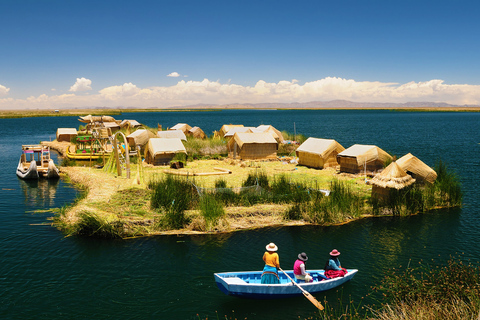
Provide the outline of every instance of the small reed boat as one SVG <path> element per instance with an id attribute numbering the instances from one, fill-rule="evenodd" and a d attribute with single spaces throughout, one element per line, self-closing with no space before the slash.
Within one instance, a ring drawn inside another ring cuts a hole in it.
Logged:
<path id="1" fill-rule="evenodd" d="M 214 273 L 216 283 L 220 290 L 226 294 L 243 298 L 260 299 L 273 299 L 300 296 L 304 293 L 295 285 L 291 281 L 282 271 L 278 273 L 280 284 L 261 284 L 261 279 L 262 271 L 249 271 L 245 272 L 238 272 Z M 357 269 L 347 269 L 348 273 L 343 277 L 323 280 L 324 269 L 320 270 L 308 270 L 308 272 L 313 278 L 313 282 L 306 283 L 302 282 L 296 283 L 309 293 L 315 293 L 332 289 L 341 285 L 351 280 L 358 271 Z M 294 280 L 293 270 L 284 271 Z"/>
<path id="2" fill-rule="evenodd" d="M 22 154 L 19 161 L 16 172 L 17 176 L 23 179 L 37 179 L 41 178 L 52 179 L 59 178 L 59 171 L 50 157 L 50 150 L 48 146 L 42 145 L 22 145 Z"/>

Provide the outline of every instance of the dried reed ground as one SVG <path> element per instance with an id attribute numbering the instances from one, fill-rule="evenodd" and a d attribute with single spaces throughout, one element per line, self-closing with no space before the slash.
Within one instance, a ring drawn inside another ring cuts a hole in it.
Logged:
<path id="1" fill-rule="evenodd" d="M 145 226 L 141 231 L 137 229 L 134 233 L 144 235 L 202 233 L 204 222 L 198 210 L 191 210 L 186 213 L 191 220 L 190 224 L 182 230 L 158 231 L 148 227 L 161 214 L 150 209 L 149 194 L 146 190 L 146 185 L 151 179 L 160 178 L 169 167 L 156 167 L 149 165 L 139 166 L 132 163 L 130 179 L 126 179 L 126 172 L 122 171 L 122 176 L 118 177 L 112 173 L 107 173 L 103 170 L 90 167 L 61 167 L 61 172 L 67 175 L 74 184 L 85 187 L 88 191 L 87 195 L 68 210 L 62 219 L 66 224 L 74 224 L 77 220 L 78 214 L 86 211 L 94 213 L 109 221 L 122 221 Z M 295 165 L 285 161 L 253 162 L 240 162 L 226 159 L 224 160 L 203 160 L 188 162 L 186 167 L 175 171 L 192 173 L 217 172 L 214 168 L 220 168 L 231 170 L 232 174 L 190 177 L 198 187 L 213 188 L 217 179 L 224 179 L 227 183 L 227 187 L 240 187 L 250 172 L 258 171 L 265 172 L 270 178 L 283 174 L 290 178 L 292 182 L 302 182 L 319 189 L 328 189 L 330 181 L 335 178 L 349 182 L 353 189 L 362 194 L 370 194 L 370 186 L 365 185 L 363 176 L 337 174 L 335 169 L 317 170 Z M 282 225 L 305 225 L 305 221 L 287 221 L 283 219 L 283 214 L 289 205 L 271 205 L 263 204 L 250 207 L 225 207 L 227 218 L 217 226 L 215 232 L 228 232 L 237 230 Z M 120 203 L 117 199 L 127 198 L 122 195 L 131 192 L 132 188 L 143 190 L 146 197 L 141 208 L 132 208 L 126 203 Z"/>

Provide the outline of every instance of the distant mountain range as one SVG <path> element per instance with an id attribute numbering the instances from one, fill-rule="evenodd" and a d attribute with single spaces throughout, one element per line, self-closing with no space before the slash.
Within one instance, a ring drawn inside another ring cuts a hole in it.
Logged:
<path id="1" fill-rule="evenodd" d="M 177 106 L 165 108 L 166 109 L 438 109 L 471 109 L 480 108 L 480 105 L 454 105 L 446 103 L 428 102 L 387 103 L 355 102 L 344 100 L 334 100 L 330 101 L 315 101 L 300 103 L 257 103 L 253 104 L 247 103 L 238 103 L 222 105 L 206 104 L 200 104 L 185 106 Z"/>

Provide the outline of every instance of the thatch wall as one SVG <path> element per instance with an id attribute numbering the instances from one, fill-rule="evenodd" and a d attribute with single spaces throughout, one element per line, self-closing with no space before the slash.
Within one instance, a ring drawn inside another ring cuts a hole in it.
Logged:
<path id="1" fill-rule="evenodd" d="M 390 155 L 378 147 L 371 145 L 354 145 L 337 154 L 337 162 L 339 163 L 341 172 L 352 173 L 360 173 L 366 171 L 369 173 L 374 173 L 383 169 L 386 162 L 393 159 Z"/>
<path id="2" fill-rule="evenodd" d="M 276 159 L 277 155 L 278 144 L 271 134 L 267 133 L 236 133 L 232 139 L 227 144 L 229 158 L 245 160 L 257 160 Z"/>
<path id="3" fill-rule="evenodd" d="M 57 131 L 56 135 L 56 139 L 58 142 L 67 141 L 65 142 L 70 142 L 72 138 L 76 137 L 77 135 L 77 130 L 74 128 L 58 128 Z"/>

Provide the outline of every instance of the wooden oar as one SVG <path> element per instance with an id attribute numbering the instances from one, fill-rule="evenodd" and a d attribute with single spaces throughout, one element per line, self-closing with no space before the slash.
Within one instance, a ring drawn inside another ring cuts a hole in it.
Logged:
<path id="1" fill-rule="evenodd" d="M 318 301 L 308 292 L 295 282 L 284 270 L 279 267 L 279 271 L 280 269 L 290 280 L 293 284 L 299 288 L 307 299 L 320 310 L 323 310 L 324 308 L 322 304 Z"/>

